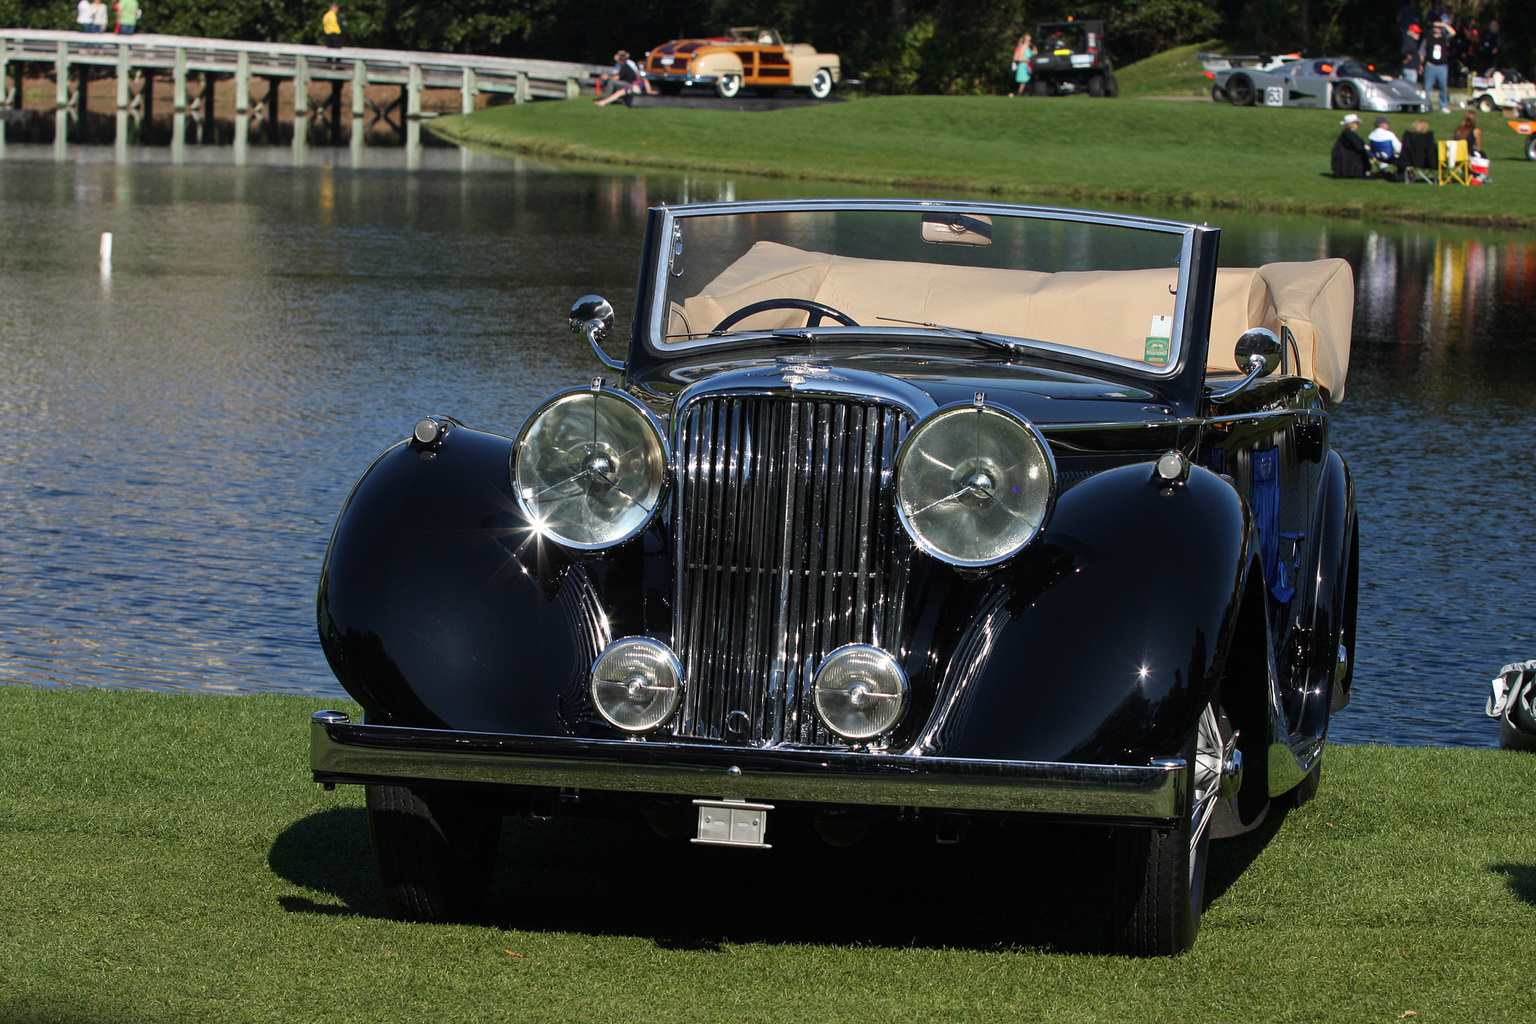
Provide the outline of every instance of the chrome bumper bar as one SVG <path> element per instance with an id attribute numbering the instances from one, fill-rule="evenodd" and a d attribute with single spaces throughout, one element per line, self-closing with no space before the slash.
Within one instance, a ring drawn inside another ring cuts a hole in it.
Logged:
<path id="1" fill-rule="evenodd" d="M 1167 825 L 1185 814 L 1189 798 L 1184 760 L 1170 759 L 1137 766 L 977 760 L 816 750 L 770 749 L 472 733 L 351 723 L 345 713 L 321 710 L 311 718 L 311 770 L 319 783 L 448 782 L 660 795 L 1018 813 L 1146 825 Z"/>

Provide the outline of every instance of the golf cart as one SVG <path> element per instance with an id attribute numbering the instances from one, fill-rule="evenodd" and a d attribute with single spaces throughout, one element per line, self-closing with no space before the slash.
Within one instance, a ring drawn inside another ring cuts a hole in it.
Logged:
<path id="1" fill-rule="evenodd" d="M 1069 20 L 1062 22 L 1040 22 L 1035 31 L 1037 52 L 1032 62 L 1031 90 L 1035 96 L 1061 95 L 1082 92 L 1094 97 L 1118 96 L 1118 87 L 1105 43 L 1105 23 L 1101 20 Z"/>

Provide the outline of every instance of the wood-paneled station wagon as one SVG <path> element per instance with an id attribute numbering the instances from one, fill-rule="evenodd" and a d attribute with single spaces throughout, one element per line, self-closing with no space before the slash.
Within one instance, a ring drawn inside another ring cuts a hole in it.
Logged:
<path id="1" fill-rule="evenodd" d="M 503 815 L 560 814 L 642 818 L 681 841 L 771 851 L 776 833 L 877 845 L 893 831 L 1027 837 L 1043 824 L 1080 843 L 1109 843 L 1116 874 L 1103 887 L 1112 946 L 1136 954 L 1175 954 L 1196 938 L 1210 841 L 1254 827 L 1275 801 L 1299 802 L 1316 788 L 1329 716 L 1348 700 L 1356 607 L 1357 519 L 1349 471 L 1330 445 L 1330 407 L 1344 396 L 1353 300 L 1351 268 L 1339 259 L 1217 270 L 1218 229 L 1132 216 L 991 204 L 885 200 L 815 200 L 663 207 L 650 210 L 632 325 L 621 356 L 610 304 L 588 295 L 571 313 L 604 369 L 542 402 L 520 428 L 501 434 L 430 415 L 369 467 L 339 515 L 317 597 L 320 639 L 334 672 L 365 713 L 320 712 L 311 721 L 314 780 L 364 784 L 380 876 L 399 915 L 439 920 L 472 911 L 484 896 Z"/>
<path id="2" fill-rule="evenodd" d="M 804 91 L 815 99 L 826 99 L 842 76 L 839 55 L 819 52 L 809 44 L 785 44 L 776 29 L 755 26 L 731 28 L 725 37 L 672 40 L 646 53 L 643 74 L 664 94 L 675 95 L 690 87 L 713 88 L 721 98 L 735 98 L 745 89 L 767 94 L 786 87 Z"/>

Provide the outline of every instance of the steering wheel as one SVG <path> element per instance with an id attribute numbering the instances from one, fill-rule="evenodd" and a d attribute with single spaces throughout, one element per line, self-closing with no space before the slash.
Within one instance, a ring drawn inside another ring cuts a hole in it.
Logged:
<path id="1" fill-rule="evenodd" d="M 774 309 L 798 309 L 808 313 L 807 327 L 819 326 L 823 319 L 829 318 L 844 326 L 853 327 L 861 326 L 848 315 L 825 304 L 813 300 L 786 297 L 763 300 L 741 307 L 721 320 L 711 331 L 711 335 L 718 335 L 754 314 Z"/>

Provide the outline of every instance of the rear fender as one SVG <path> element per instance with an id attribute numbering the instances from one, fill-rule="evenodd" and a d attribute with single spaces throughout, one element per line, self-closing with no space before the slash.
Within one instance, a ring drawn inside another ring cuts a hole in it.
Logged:
<path id="1" fill-rule="evenodd" d="M 1250 522 L 1246 507 L 1230 483 L 1204 468 L 1194 466 L 1185 482 L 1170 486 L 1155 480 L 1150 463 L 1104 471 L 1062 493 L 1037 548 L 1057 551 L 1066 564 L 1047 584 L 1028 586 L 1022 576 L 1006 577 L 989 612 L 980 616 L 944 674 L 935 710 L 917 745 L 922 752 L 969 758 L 1069 761 L 1129 764 L 1178 754 L 1215 688 L 1236 621 L 1240 590 L 1250 555 Z"/>

